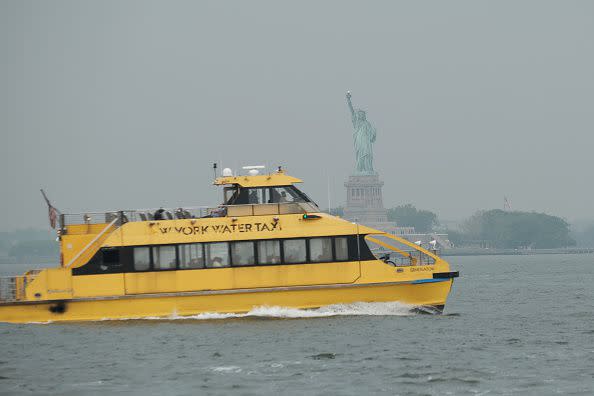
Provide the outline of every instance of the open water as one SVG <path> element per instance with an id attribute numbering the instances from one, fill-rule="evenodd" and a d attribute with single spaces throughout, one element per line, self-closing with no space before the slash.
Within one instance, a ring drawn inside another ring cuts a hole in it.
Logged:
<path id="1" fill-rule="evenodd" d="M 0 395 L 30 394 L 91 395 L 115 394 L 202 395 L 264 395 L 281 393 L 285 395 L 350 395 L 373 394 L 416 395 L 470 394 L 491 395 L 594 394 L 594 255 L 535 255 L 527 256 L 448 257 L 453 268 L 461 271 L 447 305 L 445 314 L 440 316 L 409 314 L 404 306 L 397 304 L 358 304 L 328 307 L 312 312 L 269 307 L 257 309 L 248 316 L 204 315 L 191 319 L 108 321 L 70 324 L 0 325 Z M 3 275 L 21 271 L 22 267 L 0 266 Z"/>

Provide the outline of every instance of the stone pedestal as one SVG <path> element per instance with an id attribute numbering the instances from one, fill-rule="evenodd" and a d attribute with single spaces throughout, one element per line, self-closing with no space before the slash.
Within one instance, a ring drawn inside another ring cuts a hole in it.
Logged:
<path id="1" fill-rule="evenodd" d="M 382 192 L 383 182 L 376 173 L 371 175 L 351 175 L 345 185 L 347 192 L 347 203 L 344 212 L 344 218 L 348 220 L 384 230 L 395 228 L 395 224 L 387 221 L 387 212 L 383 205 Z"/>

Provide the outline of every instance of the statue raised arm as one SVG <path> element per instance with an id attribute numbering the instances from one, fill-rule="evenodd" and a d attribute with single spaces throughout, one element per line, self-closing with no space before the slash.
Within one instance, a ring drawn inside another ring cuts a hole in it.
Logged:
<path id="1" fill-rule="evenodd" d="M 346 96 L 347 100 L 347 104 L 348 104 L 350 110 L 353 117 L 355 116 L 355 112 L 351 101 L 351 95 L 350 91 L 347 91 Z"/>

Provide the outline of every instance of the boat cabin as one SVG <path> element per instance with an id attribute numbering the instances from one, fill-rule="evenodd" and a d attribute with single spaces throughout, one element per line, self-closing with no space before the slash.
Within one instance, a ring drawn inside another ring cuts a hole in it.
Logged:
<path id="1" fill-rule="evenodd" d="M 277 172 L 263 175 L 255 174 L 244 176 L 224 176 L 216 179 L 214 184 L 224 186 L 224 195 L 223 204 L 218 207 L 225 210 L 214 210 L 209 213 L 215 217 L 219 215 L 224 216 L 244 216 L 301 213 L 316 212 L 320 211 L 316 203 L 293 184 L 303 182 L 300 179 L 286 175 L 280 168 Z"/>

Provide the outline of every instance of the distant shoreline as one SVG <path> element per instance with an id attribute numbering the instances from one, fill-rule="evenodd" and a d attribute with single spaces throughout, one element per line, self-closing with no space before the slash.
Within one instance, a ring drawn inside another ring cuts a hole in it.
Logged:
<path id="1" fill-rule="evenodd" d="M 494 249 L 472 248 L 451 248 L 453 249 L 442 250 L 440 253 L 441 256 L 474 256 L 497 255 L 528 255 L 551 254 L 594 254 L 594 248 L 566 248 L 544 249 Z"/>

